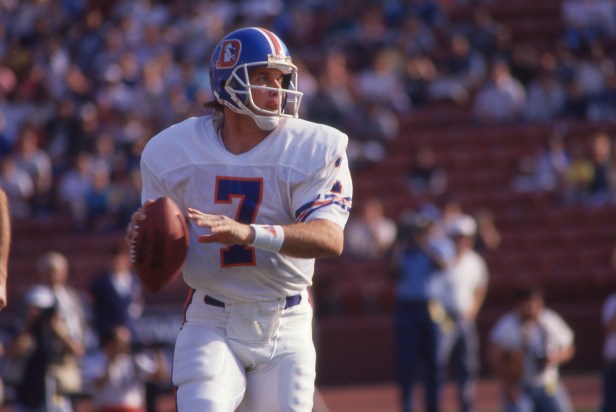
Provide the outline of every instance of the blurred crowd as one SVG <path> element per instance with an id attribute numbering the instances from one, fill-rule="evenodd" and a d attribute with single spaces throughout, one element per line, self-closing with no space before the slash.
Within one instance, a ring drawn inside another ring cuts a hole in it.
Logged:
<path id="1" fill-rule="evenodd" d="M 537 147 L 535 152 L 520 159 L 518 166 L 518 174 L 512 182 L 513 189 L 517 191 L 553 191 L 559 194 L 563 204 L 568 205 L 582 204 L 596 207 L 613 204 L 616 200 L 616 159 L 613 140 L 606 130 L 590 131 L 581 139 L 575 139 L 568 137 L 566 132 L 555 127 Z"/>
<path id="2" fill-rule="evenodd" d="M 202 114 L 202 104 L 210 99 L 208 65 L 211 50 L 222 34 L 239 25 L 261 25 L 276 31 L 294 53 L 294 62 L 301 68 L 300 89 L 305 93 L 301 116 L 338 127 L 350 135 L 349 156 L 353 169 L 385 159 L 389 142 L 400 137 L 400 118 L 432 102 L 444 101 L 470 108 L 476 122 L 550 122 L 563 117 L 604 120 L 614 115 L 616 78 L 610 42 L 614 37 L 614 2 L 569 0 L 562 3 L 563 30 L 548 48 L 538 43 L 516 43 L 511 28 L 491 16 L 489 0 L 336 1 L 186 1 L 142 0 L 131 2 L 83 0 L 1 0 L 0 11 L 0 185 L 9 193 L 14 217 L 65 213 L 75 219 L 78 229 L 104 231 L 123 227 L 128 214 L 139 202 L 139 176 L 137 170 L 141 148 L 152 135 L 184 117 Z M 454 10 L 471 11 L 462 19 Z"/>
<path id="3" fill-rule="evenodd" d="M 559 367 L 571 360 L 575 352 L 575 332 L 557 312 L 545 306 L 543 291 L 536 283 L 512 283 L 513 303 L 496 320 L 486 335 L 485 348 L 480 348 L 477 318 L 488 292 L 490 280 L 490 268 L 484 256 L 486 252 L 499 248 L 501 237 L 489 211 L 482 210 L 470 215 L 454 197 L 442 196 L 437 203 L 423 205 L 405 212 L 397 222 L 384 215 L 379 199 L 375 198 L 363 203 L 348 225 L 346 255 L 356 260 L 383 259 L 391 265 L 388 271 L 394 278 L 394 297 L 393 324 L 395 368 L 399 394 L 399 411 L 410 412 L 417 408 L 416 387 L 422 387 L 422 411 L 435 412 L 442 410 L 443 390 L 448 381 L 455 386 L 457 410 L 467 412 L 476 411 L 476 387 L 480 376 L 482 360 L 481 353 L 485 350 L 488 369 L 502 384 L 502 411 L 526 412 L 540 410 L 573 412 L 571 400 L 559 374 Z M 602 411 L 613 410 L 614 367 L 608 367 L 610 381 L 603 388 L 605 399 Z M 607 331 L 614 335 L 614 296 L 609 311 L 603 314 L 603 322 L 610 325 Z M 609 357 L 614 352 L 611 343 Z"/>
<path id="4" fill-rule="evenodd" d="M 79 290 L 70 285 L 72 272 L 68 258 L 63 254 L 52 250 L 37 257 L 38 280 L 29 287 L 23 298 L 18 315 L 13 320 L 2 340 L 3 355 L 0 370 L 6 389 L 0 400 L 9 402 L 19 411 L 71 412 L 77 400 L 86 397 L 91 400 L 91 410 L 99 412 L 123 411 L 142 412 L 153 409 L 152 400 L 157 388 L 170 389 L 170 357 L 167 348 L 144 339 L 137 326 L 144 307 L 141 285 L 132 271 L 127 248 L 121 245 L 108 251 L 108 266 L 101 269 L 86 290 Z"/>

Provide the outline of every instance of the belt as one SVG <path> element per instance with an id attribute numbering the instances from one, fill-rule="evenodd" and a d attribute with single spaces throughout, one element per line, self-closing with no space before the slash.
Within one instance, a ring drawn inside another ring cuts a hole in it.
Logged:
<path id="1" fill-rule="evenodd" d="M 290 308 L 299 304 L 302 298 L 300 293 L 296 295 L 290 296 L 285 298 L 285 302 L 284 309 Z M 225 307 L 225 303 L 214 298 L 208 295 L 204 296 L 204 303 L 210 305 L 223 308 Z"/>

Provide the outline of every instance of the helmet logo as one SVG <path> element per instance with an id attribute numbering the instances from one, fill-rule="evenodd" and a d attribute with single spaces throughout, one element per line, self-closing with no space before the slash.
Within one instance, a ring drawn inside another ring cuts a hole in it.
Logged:
<path id="1" fill-rule="evenodd" d="M 227 69 L 232 67 L 236 65 L 238 61 L 241 47 L 241 41 L 232 39 L 230 40 L 226 40 L 222 43 L 218 59 L 216 65 L 217 68 L 222 69 Z"/>

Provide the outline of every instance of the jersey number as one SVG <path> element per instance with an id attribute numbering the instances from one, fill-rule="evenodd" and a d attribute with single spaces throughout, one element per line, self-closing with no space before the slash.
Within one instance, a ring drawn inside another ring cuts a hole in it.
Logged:
<path id="1" fill-rule="evenodd" d="M 239 203 L 235 220 L 241 223 L 248 224 L 254 223 L 259 208 L 262 200 L 263 192 L 263 178 L 242 178 L 222 176 L 217 176 L 216 181 L 215 203 L 230 204 L 234 198 L 239 198 Z M 253 266 L 256 264 L 254 247 L 244 245 L 233 245 L 220 249 L 221 267 L 246 266 Z"/>

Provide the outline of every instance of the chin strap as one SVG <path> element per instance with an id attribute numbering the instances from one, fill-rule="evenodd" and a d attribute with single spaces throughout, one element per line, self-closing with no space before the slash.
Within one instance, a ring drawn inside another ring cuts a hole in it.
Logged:
<path id="1" fill-rule="evenodd" d="M 232 98 L 236 103 L 240 107 L 237 107 L 229 102 L 223 99 L 218 99 L 218 101 L 236 113 L 250 116 L 255 122 L 260 129 L 264 131 L 271 131 L 277 127 L 279 123 L 281 116 L 273 114 L 271 115 L 258 115 L 246 107 L 246 105 L 236 96 L 232 94 Z"/>
<path id="2" fill-rule="evenodd" d="M 259 128 L 264 131 L 270 131 L 274 129 L 278 126 L 280 120 L 280 116 L 258 116 L 253 114 L 252 117 Z"/>

